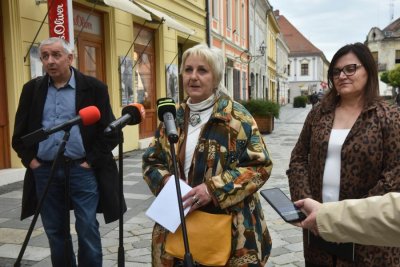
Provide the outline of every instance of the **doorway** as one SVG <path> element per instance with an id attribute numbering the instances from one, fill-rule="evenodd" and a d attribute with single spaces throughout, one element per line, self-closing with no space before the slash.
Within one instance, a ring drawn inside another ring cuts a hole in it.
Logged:
<path id="1" fill-rule="evenodd" d="M 136 64 L 134 71 L 135 78 L 134 79 L 134 89 L 136 92 L 136 101 L 144 106 L 145 110 L 145 119 L 139 126 L 139 138 L 141 139 L 153 136 L 157 126 L 156 94 L 156 86 L 155 82 L 156 78 L 155 67 L 155 44 L 154 39 L 155 35 L 154 30 L 135 24 L 134 25 L 134 36 L 136 36 L 140 33 L 134 44 L 134 65 Z"/>
<path id="2" fill-rule="evenodd" d="M 74 18 L 74 34 L 76 39 L 75 44 L 75 65 L 79 71 L 87 75 L 92 76 L 106 83 L 104 68 L 104 56 L 103 23 L 103 16 L 100 12 L 86 10 L 85 8 L 78 6 L 74 6 L 73 14 Z"/>

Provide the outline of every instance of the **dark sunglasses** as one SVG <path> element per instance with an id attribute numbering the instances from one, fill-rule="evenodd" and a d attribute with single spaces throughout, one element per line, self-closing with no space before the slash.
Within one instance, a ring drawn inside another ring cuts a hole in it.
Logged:
<path id="1" fill-rule="evenodd" d="M 338 78 L 342 72 L 347 76 L 351 76 L 355 74 L 357 69 L 358 68 L 362 66 L 362 64 L 349 64 L 347 65 L 340 69 L 341 68 L 333 68 L 332 71 L 332 77 L 334 78 Z"/>

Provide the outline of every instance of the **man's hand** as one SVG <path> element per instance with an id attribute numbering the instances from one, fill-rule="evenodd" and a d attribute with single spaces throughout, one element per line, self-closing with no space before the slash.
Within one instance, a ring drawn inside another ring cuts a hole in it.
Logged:
<path id="1" fill-rule="evenodd" d="M 79 165 L 83 168 L 90 169 L 91 168 L 90 164 L 86 161 L 83 162 Z"/>
<path id="2" fill-rule="evenodd" d="M 41 165 L 39 161 L 35 158 L 33 158 L 30 163 L 29 166 L 31 170 L 32 168 L 32 170 L 37 168 Z"/>
<path id="3" fill-rule="evenodd" d="M 316 216 L 318 211 L 322 205 L 322 204 L 317 201 L 314 200 L 309 198 L 307 198 L 295 202 L 294 204 L 304 212 L 307 216 L 307 218 L 300 222 L 295 223 L 296 226 L 301 227 L 305 229 L 309 229 L 313 234 L 317 236 L 319 235 L 318 230 L 316 219 Z"/>

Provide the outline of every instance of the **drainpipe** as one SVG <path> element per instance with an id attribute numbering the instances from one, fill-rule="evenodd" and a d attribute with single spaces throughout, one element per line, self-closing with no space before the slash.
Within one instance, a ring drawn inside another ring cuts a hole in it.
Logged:
<path id="1" fill-rule="evenodd" d="M 205 0 L 205 4 L 206 18 L 206 38 L 207 44 L 210 48 L 211 46 L 211 38 L 210 17 L 210 6 L 209 4 L 210 0 Z"/>

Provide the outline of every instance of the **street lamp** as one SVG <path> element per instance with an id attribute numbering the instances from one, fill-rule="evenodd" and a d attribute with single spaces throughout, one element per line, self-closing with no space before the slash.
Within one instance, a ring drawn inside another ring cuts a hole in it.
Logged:
<path id="1" fill-rule="evenodd" d="M 261 55 L 259 56 L 264 56 L 266 48 L 266 46 L 263 40 L 262 43 L 260 45 L 259 50 Z"/>
<path id="2" fill-rule="evenodd" d="M 259 58 L 264 56 L 266 51 L 266 46 L 264 42 L 265 41 L 262 41 L 258 49 L 259 53 L 259 54 L 252 55 L 251 57 L 251 61 L 254 62 L 259 59 Z"/>
<path id="3" fill-rule="evenodd" d="M 260 54 L 252 55 L 250 51 L 249 50 L 245 50 L 241 53 L 239 57 L 235 57 L 238 58 L 244 63 L 247 63 L 254 62 L 259 58 L 264 56 L 266 51 L 266 46 L 264 42 L 265 41 L 262 41 L 257 51 L 259 51 Z"/>

